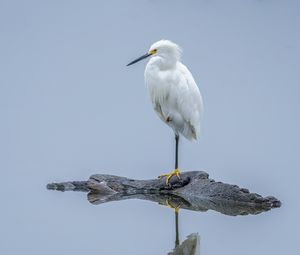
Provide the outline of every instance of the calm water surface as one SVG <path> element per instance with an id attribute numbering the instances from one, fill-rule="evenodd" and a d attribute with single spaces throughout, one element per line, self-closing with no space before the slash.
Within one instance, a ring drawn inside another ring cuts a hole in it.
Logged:
<path id="1" fill-rule="evenodd" d="M 188 4 L 180 1 L 143 1 L 84 2 L 80 1 L 1 1 L 0 6 L 0 73 L 0 130 L 1 204 L 0 253 L 8 255 L 23 254 L 129 254 L 166 254 L 174 249 L 175 241 L 175 218 L 173 209 L 143 200 L 128 200 L 92 206 L 88 201 L 86 193 L 76 192 L 61 193 L 47 190 L 46 183 L 76 180 L 85 180 L 93 173 L 106 173 L 147 180 L 172 169 L 174 140 L 171 132 L 153 113 L 143 83 L 144 62 L 129 69 L 125 67 L 128 62 L 144 53 L 152 42 L 162 38 L 168 38 L 180 44 L 184 49 L 183 62 L 190 67 L 203 94 L 205 110 L 201 137 L 199 143 L 184 141 L 180 144 L 180 165 L 183 170 L 206 170 L 214 180 L 240 185 L 264 196 L 273 195 L 282 201 L 282 207 L 253 216 L 227 216 L 214 211 L 200 212 L 179 210 L 179 237 L 181 242 L 192 233 L 200 234 L 200 255 L 225 254 L 299 254 L 299 181 L 300 177 L 299 148 L 299 108 L 299 75 L 300 43 L 298 30 L 300 22 L 298 1 L 193 1 Z"/>

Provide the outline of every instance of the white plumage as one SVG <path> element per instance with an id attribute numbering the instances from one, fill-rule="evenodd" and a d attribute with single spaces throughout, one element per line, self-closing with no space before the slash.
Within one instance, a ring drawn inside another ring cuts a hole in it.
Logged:
<path id="1" fill-rule="evenodd" d="M 180 171 L 178 165 L 178 153 L 179 135 L 181 134 L 189 140 L 198 140 L 200 133 L 200 120 L 203 107 L 201 94 L 196 84 L 192 75 L 185 65 L 180 62 L 181 50 L 177 44 L 167 40 L 162 40 L 153 44 L 149 49 L 148 53 L 129 63 L 128 65 L 131 65 L 139 61 L 148 57 L 151 57 L 145 69 L 145 82 L 147 86 L 153 107 L 155 111 L 163 122 L 172 128 L 175 134 L 176 145 L 175 148 L 175 170 L 168 174 L 164 174 L 159 177 L 166 177 L 166 183 L 168 186 L 170 178 L 175 175 L 180 179 Z"/>
<path id="2" fill-rule="evenodd" d="M 198 139 L 200 134 L 200 120 L 203 107 L 201 94 L 197 85 L 192 75 L 186 66 L 180 62 L 181 50 L 175 43 L 167 40 L 162 40 L 153 44 L 150 48 L 149 52 L 156 52 L 152 56 L 147 65 L 145 71 L 145 80 L 149 93 L 154 110 L 157 113 L 161 120 L 171 127 L 176 134 L 181 134 L 189 140 Z"/>

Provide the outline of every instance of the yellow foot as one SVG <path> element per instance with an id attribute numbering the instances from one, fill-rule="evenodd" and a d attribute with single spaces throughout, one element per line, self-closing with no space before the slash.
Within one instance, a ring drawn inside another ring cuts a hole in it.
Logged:
<path id="1" fill-rule="evenodd" d="M 163 174 L 159 176 L 158 177 L 158 178 L 167 177 L 166 180 L 166 185 L 168 185 L 170 178 L 174 175 L 176 175 L 180 180 L 180 169 L 178 168 L 176 169 L 170 173 L 168 174 Z"/>

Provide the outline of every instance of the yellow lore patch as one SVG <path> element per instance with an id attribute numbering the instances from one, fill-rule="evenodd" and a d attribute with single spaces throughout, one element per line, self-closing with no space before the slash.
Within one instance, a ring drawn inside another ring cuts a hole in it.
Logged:
<path id="1" fill-rule="evenodd" d="M 154 49 L 148 52 L 150 53 L 148 54 L 152 55 L 157 53 L 157 49 Z"/>

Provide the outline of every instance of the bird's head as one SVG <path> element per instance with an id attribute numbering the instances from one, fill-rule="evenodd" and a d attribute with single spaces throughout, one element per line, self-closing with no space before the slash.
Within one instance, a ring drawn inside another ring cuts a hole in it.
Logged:
<path id="1" fill-rule="evenodd" d="M 142 60 L 146 58 L 151 57 L 157 56 L 168 61 L 176 62 L 176 61 L 180 60 L 181 55 L 181 51 L 180 47 L 176 44 L 168 40 L 160 40 L 151 45 L 151 46 L 148 52 L 140 57 L 126 65 L 129 66 Z"/>

